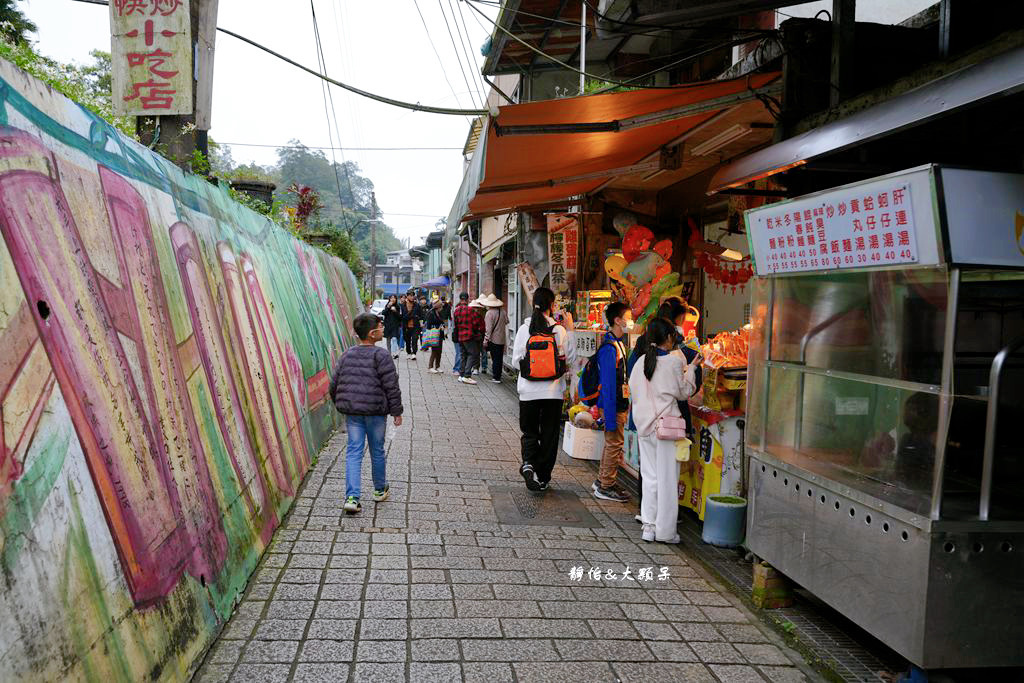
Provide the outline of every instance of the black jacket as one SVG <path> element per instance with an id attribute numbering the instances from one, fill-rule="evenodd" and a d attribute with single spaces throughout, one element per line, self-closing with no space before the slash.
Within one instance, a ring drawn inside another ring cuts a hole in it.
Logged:
<path id="1" fill-rule="evenodd" d="M 402 309 L 402 315 L 401 324 L 403 329 L 407 334 L 410 330 L 417 333 L 421 326 L 422 318 L 419 305 L 415 304 L 411 310 L 404 307 Z"/>
<path id="2" fill-rule="evenodd" d="M 383 311 L 384 333 L 385 338 L 397 337 L 402 317 L 402 313 L 399 305 L 397 302 L 394 304 L 388 304 Z"/>
<path id="3" fill-rule="evenodd" d="M 389 352 L 382 347 L 361 344 L 350 348 L 342 354 L 332 373 L 329 390 L 332 399 L 338 411 L 347 415 L 386 415 L 399 416 L 404 412 L 396 367 Z"/>

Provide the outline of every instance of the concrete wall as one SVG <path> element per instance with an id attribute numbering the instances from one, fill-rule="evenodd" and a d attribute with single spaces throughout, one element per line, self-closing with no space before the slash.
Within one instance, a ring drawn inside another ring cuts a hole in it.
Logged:
<path id="1" fill-rule="evenodd" d="M 336 413 L 326 399 L 329 366 L 353 341 L 347 329 L 359 308 L 356 283 L 346 264 L 299 242 L 264 218 L 231 201 L 223 190 L 188 175 L 7 63 L 0 61 L 0 576 L 0 680 L 184 680 L 233 607 L 316 454 L 336 424 Z"/>

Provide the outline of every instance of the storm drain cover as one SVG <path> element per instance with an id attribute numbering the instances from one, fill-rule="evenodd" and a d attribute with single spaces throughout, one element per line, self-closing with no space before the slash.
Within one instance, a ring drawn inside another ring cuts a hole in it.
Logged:
<path id="1" fill-rule="evenodd" d="M 569 491 L 549 490 L 545 492 L 531 492 L 522 487 L 489 487 L 494 510 L 499 522 L 503 524 L 518 525 L 567 526 L 575 527 L 596 528 L 603 526 L 585 507 L 577 494 Z"/>

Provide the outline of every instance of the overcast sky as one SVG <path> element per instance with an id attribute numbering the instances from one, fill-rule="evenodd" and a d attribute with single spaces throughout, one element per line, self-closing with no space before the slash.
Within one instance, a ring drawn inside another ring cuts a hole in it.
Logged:
<path id="1" fill-rule="evenodd" d="M 478 75 L 483 58 L 478 50 L 489 34 L 481 25 L 487 23 L 458 0 L 416 0 L 423 13 L 430 39 L 413 0 L 314 0 L 329 75 L 338 80 L 391 98 L 439 106 L 475 108 L 442 14 L 442 6 L 452 24 L 452 7 L 469 36 L 459 54 L 466 63 L 472 46 L 473 71 L 468 77 L 478 93 L 484 89 Z M 342 147 L 454 147 L 444 151 L 335 151 L 337 159 L 355 160 L 376 186 L 378 205 L 400 238 L 412 238 L 414 247 L 434 226 L 436 219 L 447 215 L 462 178 L 461 150 L 468 132 L 468 118 L 413 112 L 374 102 L 332 86 Z M 331 146 L 320 80 L 223 33 L 217 36 L 211 136 L 219 142 L 281 145 L 296 137 L 309 146 Z M 245 36 L 312 68 L 318 66 L 309 0 L 220 0 L 218 25 Z M 22 0 L 21 7 L 38 26 L 38 50 L 61 61 L 88 62 L 91 49 L 110 50 L 108 8 L 67 0 Z M 237 145 L 231 147 L 234 160 L 268 165 L 276 160 L 275 149 Z M 444 65 L 443 70 L 431 47 L 431 38 Z M 493 16 L 496 12 L 488 5 L 477 5 Z"/>

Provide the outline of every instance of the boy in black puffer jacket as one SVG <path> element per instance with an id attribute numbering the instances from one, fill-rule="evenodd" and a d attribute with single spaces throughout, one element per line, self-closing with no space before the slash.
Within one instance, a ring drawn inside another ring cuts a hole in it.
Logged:
<path id="1" fill-rule="evenodd" d="M 392 415 L 396 427 L 401 425 L 403 409 L 397 371 L 393 360 L 386 349 L 375 344 L 383 339 L 383 324 L 378 316 L 364 312 L 354 319 L 353 328 L 361 343 L 343 353 L 332 373 L 329 391 L 338 411 L 346 416 L 348 437 L 346 467 L 346 498 L 344 509 L 347 514 L 360 513 L 361 471 L 365 443 L 369 443 L 374 487 L 373 499 L 378 502 L 386 500 L 390 492 L 386 477 L 386 457 L 384 447 L 387 416 Z"/>

